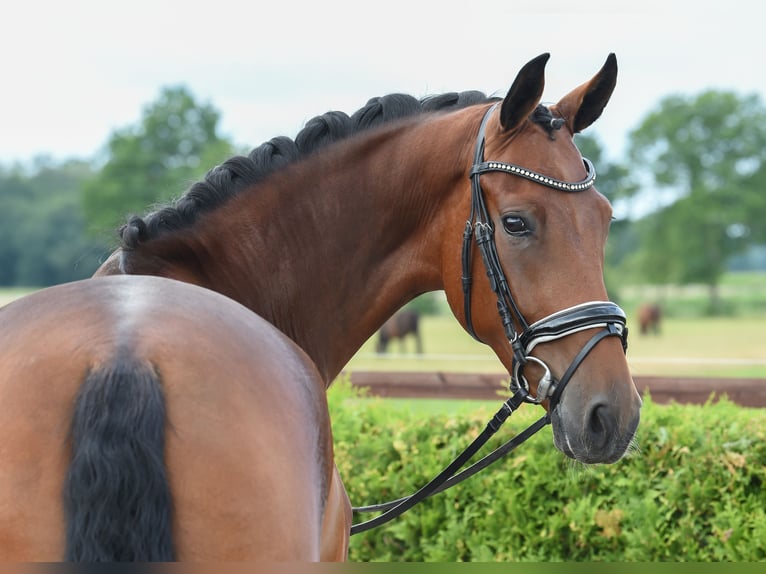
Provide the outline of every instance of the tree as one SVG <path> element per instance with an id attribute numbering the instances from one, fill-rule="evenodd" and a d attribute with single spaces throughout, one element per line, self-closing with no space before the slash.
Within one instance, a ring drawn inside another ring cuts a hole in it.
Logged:
<path id="1" fill-rule="evenodd" d="M 87 236 L 80 195 L 83 183 L 94 175 L 89 162 L 74 160 L 55 165 L 50 159 L 38 158 L 30 170 L 17 167 L 6 170 L 0 168 L 0 285 L 45 286 L 89 277 L 97 267 L 100 258 L 107 252 L 105 242 Z"/>
<path id="2" fill-rule="evenodd" d="M 615 270 L 630 253 L 634 247 L 633 223 L 627 218 L 620 215 L 624 211 L 623 202 L 635 193 L 635 184 L 631 178 L 627 167 L 622 164 L 609 162 L 606 158 L 599 140 L 590 135 L 583 135 L 577 134 L 576 143 L 583 156 L 587 158 L 593 163 L 597 173 L 596 186 L 598 190 L 608 198 L 613 205 L 615 217 L 610 226 L 609 238 L 606 246 L 605 263 L 605 278 L 610 295 L 615 299 L 618 283 L 615 279 Z"/>
<path id="3" fill-rule="evenodd" d="M 644 168 L 643 192 L 654 201 L 657 208 L 642 219 L 638 228 L 642 248 L 635 260 L 646 279 L 653 282 L 702 283 L 709 286 L 712 312 L 719 310 L 717 286 L 728 259 L 749 245 L 751 232 L 759 229 L 766 212 L 763 190 L 766 186 L 766 111 L 757 96 L 740 97 L 733 93 L 710 90 L 695 97 L 669 96 L 661 101 L 658 109 L 647 116 L 639 127 L 630 134 L 629 156 L 635 169 Z"/>
<path id="4" fill-rule="evenodd" d="M 85 210 L 91 229 L 100 232 L 117 227 L 130 213 L 143 213 L 151 205 L 177 196 L 193 181 L 200 178 L 207 170 L 233 154 L 232 144 L 217 134 L 219 114 L 210 104 L 199 104 L 184 86 L 163 88 L 158 100 L 145 107 L 140 124 L 115 131 L 108 143 L 108 159 L 97 177 L 85 187 L 83 194 Z"/>
<path id="5" fill-rule="evenodd" d="M 19 252 L 16 245 L 16 239 L 25 197 L 28 192 L 28 186 L 20 169 L 0 169 L 0 285 L 14 285 L 16 278 L 16 269 L 19 257 Z"/>
<path id="6" fill-rule="evenodd" d="M 629 170 L 625 165 L 608 161 L 605 156 L 601 143 L 595 136 L 578 134 L 575 137 L 575 142 L 583 157 L 587 158 L 593 163 L 597 173 L 596 188 L 614 204 L 621 200 L 629 197 L 635 193 L 635 184 L 629 176 Z"/>

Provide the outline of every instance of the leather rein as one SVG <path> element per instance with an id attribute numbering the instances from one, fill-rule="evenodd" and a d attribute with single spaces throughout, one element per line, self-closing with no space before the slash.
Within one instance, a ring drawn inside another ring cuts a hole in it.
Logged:
<path id="1" fill-rule="evenodd" d="M 564 389 L 576 370 L 595 346 L 606 337 L 620 336 L 624 352 L 627 348 L 626 315 L 620 307 L 610 301 L 594 301 L 582 303 L 556 312 L 530 325 L 522 315 L 512 295 L 509 283 L 501 266 L 494 238 L 494 226 L 489 215 L 479 177 L 484 173 L 496 171 L 512 174 L 562 192 L 577 192 L 589 189 L 595 181 L 596 175 L 592 162 L 583 158 L 587 178 L 577 182 L 565 182 L 510 163 L 484 160 L 485 134 L 488 120 L 500 103 L 496 103 L 486 112 L 480 125 L 472 167 L 469 174 L 471 181 L 471 208 L 463 236 L 462 259 L 462 283 L 467 331 L 480 342 L 472 322 L 471 302 L 473 242 L 479 248 L 491 288 L 497 298 L 497 307 L 505 333 L 513 352 L 513 371 L 510 384 L 511 397 L 505 401 L 483 430 L 460 455 L 432 480 L 412 495 L 385 503 L 352 508 L 356 513 L 383 512 L 378 517 L 351 526 L 351 535 L 377 527 L 397 517 L 419 502 L 463 481 L 506 455 L 550 422 L 550 414 L 556 407 Z M 466 469 L 460 470 L 497 431 L 507 418 L 524 403 L 538 404 L 549 398 L 549 411 L 526 429 Z M 553 341 L 581 331 L 600 328 L 581 349 L 558 381 L 554 379 L 548 366 L 530 353 L 537 344 Z M 522 370 L 530 362 L 540 365 L 544 372 L 538 381 L 535 396 L 531 395 L 530 385 Z"/>

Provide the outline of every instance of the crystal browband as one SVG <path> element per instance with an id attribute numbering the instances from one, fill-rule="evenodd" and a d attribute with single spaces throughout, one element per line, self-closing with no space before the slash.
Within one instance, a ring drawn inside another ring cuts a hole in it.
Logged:
<path id="1" fill-rule="evenodd" d="M 513 164 L 495 161 L 486 161 L 474 165 L 470 175 L 486 173 L 486 172 L 497 171 L 513 174 L 560 191 L 573 192 L 584 191 L 592 186 L 596 178 L 596 174 L 594 166 L 587 158 L 583 158 L 583 162 L 586 170 L 586 178 L 577 182 L 566 182 L 538 173 L 526 168 Z"/>

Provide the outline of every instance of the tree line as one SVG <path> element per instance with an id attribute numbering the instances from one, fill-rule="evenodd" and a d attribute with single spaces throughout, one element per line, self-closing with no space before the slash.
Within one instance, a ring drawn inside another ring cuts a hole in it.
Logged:
<path id="1" fill-rule="evenodd" d="M 142 214 L 155 204 L 167 201 L 181 194 L 189 184 L 201 178 L 207 170 L 237 152 L 231 141 L 218 134 L 220 114 L 211 104 L 199 103 L 183 85 L 163 89 L 156 101 L 146 106 L 138 123 L 115 131 L 106 143 L 105 160 L 74 159 L 57 163 L 47 158 L 36 158 L 30 166 L 0 166 L 0 286 L 46 286 L 89 277 L 116 246 L 118 227 L 132 214 Z"/>
<path id="2" fill-rule="evenodd" d="M 613 222 L 607 250 L 607 279 L 611 289 L 627 283 L 681 284 L 700 283 L 709 286 L 713 308 L 716 303 L 718 282 L 732 260 L 756 246 L 766 244 L 766 108 L 758 96 L 711 90 L 692 96 L 672 95 L 663 99 L 629 135 L 626 156 L 616 161 L 606 159 L 601 142 L 593 136 L 577 135 L 577 146 L 598 168 L 597 188 L 611 200 L 620 216 Z M 74 159 L 58 162 L 39 157 L 29 166 L 0 166 L 0 286 L 45 286 L 88 277 L 115 246 L 117 228 L 131 213 L 144 213 L 149 207 L 179 195 L 211 167 L 242 150 L 219 133 L 220 112 L 209 103 L 200 103 L 184 85 L 163 88 L 157 99 L 145 107 L 138 123 L 113 132 L 107 143 L 104 159 Z"/>

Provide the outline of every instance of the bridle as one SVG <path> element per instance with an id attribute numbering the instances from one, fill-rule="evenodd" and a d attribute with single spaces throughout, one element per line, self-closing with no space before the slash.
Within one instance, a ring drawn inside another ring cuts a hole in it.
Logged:
<path id="1" fill-rule="evenodd" d="M 398 516 L 419 502 L 464 480 L 501 458 L 550 422 L 550 417 L 571 377 L 593 348 L 605 338 L 615 336 L 621 339 L 623 350 L 627 351 L 626 315 L 618 305 L 608 301 L 591 301 L 565 308 L 531 324 L 526 321 L 515 301 L 497 252 L 492 221 L 489 215 L 480 181 L 480 175 L 490 172 L 508 173 L 556 190 L 569 193 L 584 191 L 592 187 L 596 177 L 594 165 L 583 157 L 586 178 L 577 182 L 565 182 L 510 163 L 484 160 L 485 134 L 489 118 L 497 107 L 497 102 L 485 114 L 480 125 L 475 149 L 473 165 L 469 173 L 471 181 L 471 208 L 463 236 L 462 255 L 462 282 L 466 328 L 475 339 L 481 341 L 474 329 L 471 309 L 473 240 L 480 251 L 491 289 L 496 294 L 498 312 L 514 356 L 510 387 L 512 393 L 476 439 L 449 465 L 436 477 L 412 495 L 382 504 L 353 508 L 355 512 L 384 511 L 379 517 L 351 526 L 351 534 L 359 533 L 385 523 Z M 499 428 L 509 416 L 525 402 L 538 404 L 549 398 L 548 413 L 499 448 L 464 470 L 459 470 Z M 545 362 L 530 354 L 538 344 L 553 341 L 581 331 L 599 329 L 580 350 L 559 380 L 555 380 Z M 530 394 L 530 385 L 522 370 L 530 362 L 542 367 L 543 374 L 538 381 L 535 396 Z"/>
<path id="2" fill-rule="evenodd" d="M 490 172 L 501 172 L 515 175 L 561 192 L 574 193 L 590 189 L 597 177 L 591 161 L 583 158 L 586 178 L 577 182 L 565 182 L 510 163 L 484 160 L 485 134 L 487 123 L 498 104 L 494 104 L 486 113 L 480 125 L 474 156 L 474 163 L 469 175 L 471 182 L 471 206 L 463 237 L 462 258 L 462 285 L 464 297 L 464 311 L 467 330 L 475 339 L 480 340 L 474 329 L 471 308 L 472 266 L 472 243 L 474 239 L 482 257 L 491 288 L 497 298 L 497 306 L 504 330 L 513 352 L 513 367 L 511 390 L 523 389 L 530 393 L 530 386 L 523 372 L 524 366 L 532 362 L 542 367 L 544 373 L 538 382 L 536 396 L 527 395 L 526 402 L 540 403 L 547 398 L 551 398 L 550 411 L 554 409 L 564 388 L 579 365 L 598 342 L 608 336 L 620 336 L 625 351 L 627 347 L 626 315 L 620 307 L 609 301 L 591 301 L 560 310 L 530 325 L 519 310 L 500 262 L 494 238 L 494 227 L 489 215 L 480 181 L 480 175 Z M 560 380 L 555 383 L 548 367 L 542 360 L 529 354 L 537 344 L 562 338 L 574 333 L 593 328 L 602 328 L 582 349 Z"/>

